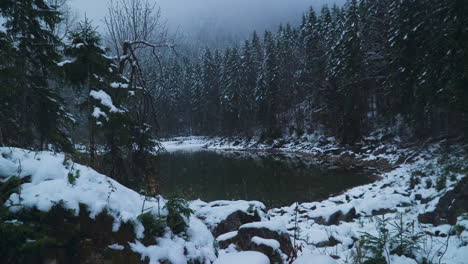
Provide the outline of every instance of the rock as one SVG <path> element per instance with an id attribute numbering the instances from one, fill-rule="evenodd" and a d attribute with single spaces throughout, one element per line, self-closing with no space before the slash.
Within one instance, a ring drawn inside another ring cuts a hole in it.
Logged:
<path id="1" fill-rule="evenodd" d="M 233 231 L 219 236 L 216 240 L 217 243 L 219 248 L 224 249 L 228 248 L 230 244 L 234 244 L 237 239 L 237 235 L 238 233 L 237 231 Z"/>
<path id="2" fill-rule="evenodd" d="M 197 204 L 191 204 L 195 211 L 195 215 L 205 223 L 209 228 L 214 236 L 216 237 L 229 232 L 236 231 L 242 225 L 248 223 L 261 221 L 268 218 L 265 213 L 265 204 L 255 201 L 213 201 L 215 202 L 205 203 L 201 202 Z"/>
<path id="3" fill-rule="evenodd" d="M 384 215 L 390 213 L 395 213 L 398 211 L 395 209 L 381 208 L 383 209 L 373 210 L 372 211 L 372 215 L 375 216 L 380 215 Z"/>
<path id="4" fill-rule="evenodd" d="M 421 199 L 421 204 L 426 204 L 433 200 L 435 198 L 433 197 L 427 197 L 429 198 L 425 198 Z"/>
<path id="5" fill-rule="evenodd" d="M 336 246 L 336 245 L 341 243 L 340 241 L 336 239 L 332 236 L 327 239 L 329 240 L 318 242 L 320 243 L 315 244 L 316 247 L 331 247 Z"/>
<path id="6" fill-rule="evenodd" d="M 429 212 L 419 215 L 418 219 L 420 223 L 432 224 L 436 226 L 442 224 L 446 224 L 455 225 L 457 221 L 457 218 L 461 213 L 468 212 L 468 177 L 465 176 L 456 186 L 453 190 L 449 191 L 440 198 L 435 210 L 433 212 Z"/>
<path id="7" fill-rule="evenodd" d="M 420 194 L 416 194 L 415 196 L 415 200 L 420 200 L 418 201 L 422 200 L 422 195 Z"/>
<path id="8" fill-rule="evenodd" d="M 345 215 L 341 210 L 336 211 L 336 212 L 329 216 L 328 220 L 324 220 L 326 219 L 322 217 L 316 217 L 312 218 L 317 224 L 330 226 L 328 225 L 338 225 L 341 221 L 350 222 L 354 219 L 357 218 L 356 210 L 353 206 Z"/>
<path id="9" fill-rule="evenodd" d="M 398 204 L 397 207 L 408 207 L 412 205 L 411 203 L 406 202 L 402 202 Z"/>
<path id="10" fill-rule="evenodd" d="M 282 256 L 283 254 L 281 250 L 280 251 L 278 247 L 270 245 L 275 243 L 259 243 L 255 243 L 256 240 L 252 239 L 252 240 L 248 247 L 248 250 L 260 252 L 264 254 L 269 258 L 271 264 L 272 263 L 283 263 L 284 261 Z M 276 242 L 278 241 L 272 239 L 268 239 L 265 241 L 271 241 Z M 264 240 L 263 238 L 253 237 L 259 239 Z M 279 241 L 278 244 L 279 246 Z"/>
<path id="11" fill-rule="evenodd" d="M 219 223 L 213 230 L 213 235 L 216 236 L 237 230 L 241 226 L 244 224 L 248 223 L 257 222 L 261 220 L 260 216 L 256 213 L 252 215 L 245 212 L 239 210 L 231 214 L 224 220 Z"/>
<path id="12" fill-rule="evenodd" d="M 283 256 L 288 258 L 294 255 L 294 249 L 289 235 L 286 231 L 274 230 L 267 226 L 263 227 L 260 225 L 256 226 L 251 225 L 241 226 L 236 237 L 234 238 L 235 244 L 241 251 L 257 251 L 262 253 L 269 257 L 271 263 L 284 263 Z"/>

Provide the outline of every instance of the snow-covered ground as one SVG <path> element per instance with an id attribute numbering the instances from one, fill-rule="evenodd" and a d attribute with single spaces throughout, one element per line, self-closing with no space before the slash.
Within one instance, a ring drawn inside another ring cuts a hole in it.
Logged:
<path id="1" fill-rule="evenodd" d="M 176 138 L 172 138 L 169 140 L 162 141 L 161 143 L 165 150 L 170 152 L 177 151 L 195 151 L 205 147 L 207 143 L 207 138 L 203 137 L 178 137 Z"/>
<path id="2" fill-rule="evenodd" d="M 306 135 L 300 138 L 288 138 L 272 140 L 271 142 L 263 142 L 257 137 L 253 137 L 248 139 L 241 137 L 237 138 L 196 136 L 171 138 L 162 140 L 162 144 L 167 151 L 208 149 L 211 150 L 239 150 L 262 151 L 270 151 L 286 153 L 291 152 L 316 156 L 348 156 L 358 160 L 365 160 L 369 161 L 382 160 L 394 163 L 405 153 L 406 149 L 396 146 L 397 140 L 384 143 L 380 141 L 378 137 L 370 137 L 366 138 L 360 143 L 362 152 L 357 153 L 339 145 L 335 138 L 331 137 L 325 137 L 321 135 Z"/>
<path id="3" fill-rule="evenodd" d="M 453 188 L 464 175 L 459 173 L 446 179 L 446 187 L 437 191 L 434 186 L 424 186 L 427 181 L 435 182 L 444 171 L 437 159 L 437 144 L 414 155 L 405 155 L 412 158 L 399 163 L 394 169 L 381 175 L 381 179 L 371 184 L 353 188 L 340 195 L 318 202 L 312 202 L 271 209 L 262 216 L 262 223 L 246 224 L 278 229 L 288 232 L 297 249 L 299 257 L 293 264 L 354 263 L 359 243 L 355 241 L 365 233 L 377 236 L 379 228 L 377 218 L 387 218 L 385 227 L 393 232 L 395 223 L 411 224 L 413 234 L 428 234 L 418 241 L 418 247 L 413 250 L 416 260 L 394 254 L 386 255 L 387 263 L 404 264 L 422 263 L 424 257 L 434 263 L 467 264 L 468 254 L 468 220 L 459 219 L 458 225 L 464 227 L 464 231 L 454 234 L 453 226 L 443 225 L 437 227 L 417 223 L 418 214 L 433 210 L 442 195 Z M 62 154 L 47 152 L 36 152 L 13 148 L 0 148 L 0 181 L 4 182 L 14 175 L 27 180 L 21 186 L 20 192 L 12 194 L 5 204 L 12 213 L 24 207 L 47 211 L 62 200 L 64 206 L 78 213 L 80 203 L 88 206 L 91 218 L 105 210 L 114 217 L 114 231 L 118 230 L 122 222 L 134 222 L 137 239 L 142 237 L 144 228 L 137 218 L 141 214 L 144 203 L 145 210 L 157 214 L 161 209 L 161 214 L 167 214 L 163 207 L 166 202 L 162 197 L 146 198 L 88 167 L 74 163 Z M 223 250 L 217 250 L 210 229 L 236 210 L 248 211 L 252 208 L 265 208 L 260 202 L 233 201 L 216 201 L 215 207 L 201 201 L 192 201 L 189 206 L 196 211 L 190 218 L 187 236 L 176 235 L 167 229 L 165 235 L 154 240 L 154 245 L 145 246 L 138 241 L 128 241 L 128 246 L 144 258 L 148 257 L 151 264 L 167 260 L 174 264 L 182 264 L 194 259 L 201 260 L 205 263 L 227 264 L 236 263 L 266 264 L 270 261 L 261 252 L 239 252 L 233 247 Z M 194 150 L 202 148 L 223 149 L 233 148 L 244 149 L 253 142 L 231 142 L 224 144 L 222 139 L 209 140 L 205 138 L 192 137 L 188 139 L 180 138 L 162 143 L 168 151 L 183 150 Z M 351 153 L 357 158 L 374 160 L 384 159 L 391 163 L 398 160 L 403 151 L 391 146 L 385 146 L 387 150 L 378 154 L 375 150 L 359 154 Z M 281 146 L 280 150 L 324 153 L 333 151 L 333 142 L 330 138 L 327 151 L 311 143 L 290 143 Z M 408 183 L 415 172 L 422 172 L 425 176 L 423 181 L 410 188 Z M 354 216 L 344 221 L 330 221 L 339 210 L 344 216 L 354 211 Z M 278 247 L 277 241 L 256 237 L 253 242 Z M 236 235 L 235 231 L 218 237 L 225 240 Z M 111 244 L 110 248 L 121 249 L 124 245 Z M 255 148 L 260 149 L 269 147 L 256 144 Z M 458 162 L 467 163 L 460 158 Z"/>
<path id="4" fill-rule="evenodd" d="M 324 201 L 308 203 L 273 209 L 268 212 L 272 220 L 281 219 L 288 224 L 291 235 L 294 235 L 294 228 L 298 228 L 297 235 L 301 241 L 297 241 L 304 249 L 304 254 L 317 253 L 340 257 L 338 263 L 354 263 L 353 258 L 356 254 L 356 244 L 354 240 L 360 237 L 366 232 L 378 237 L 378 229 L 377 218 L 381 219 L 384 217 L 388 222 L 384 225 L 389 230 L 396 233 L 397 229 L 393 225 L 400 223 L 410 226 L 412 234 L 440 234 L 424 236 L 420 242 L 421 248 L 415 249 L 413 254 L 417 257 L 418 262 L 401 256 L 389 255 L 388 263 L 402 264 L 407 263 L 423 263 L 423 258 L 432 259 L 433 263 L 460 264 L 465 263 L 468 258 L 468 231 L 464 231 L 458 235 L 454 235 L 454 227 L 449 225 L 442 225 L 437 227 L 417 223 L 417 214 L 433 211 L 440 197 L 454 186 L 464 175 L 458 174 L 454 181 L 447 180 L 447 187 L 438 192 L 434 187 L 428 188 L 418 185 L 413 189 L 408 188 L 411 173 L 417 170 L 424 170 L 432 166 L 437 166 L 434 160 L 427 160 L 420 158 L 415 163 L 403 165 L 396 169 L 382 175 L 382 179 L 374 183 L 353 188 L 341 195 L 332 197 Z M 313 220 L 321 217 L 327 220 L 333 213 L 340 211 L 346 214 L 352 207 L 360 217 L 350 222 L 341 221 L 339 224 L 325 225 L 319 221 Z M 339 244 L 328 246 L 322 243 L 331 240 L 332 236 Z M 467 229 L 468 221 L 461 220 L 457 223 Z M 427 175 L 428 179 L 436 181 L 436 175 Z M 416 194 L 421 194 L 421 200 L 415 199 Z M 426 204 L 421 201 L 433 199 Z"/>

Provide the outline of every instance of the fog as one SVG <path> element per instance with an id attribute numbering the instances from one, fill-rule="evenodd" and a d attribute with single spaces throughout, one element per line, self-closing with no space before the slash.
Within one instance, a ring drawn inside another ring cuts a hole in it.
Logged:
<path id="1" fill-rule="evenodd" d="M 158 4 L 170 30 L 179 34 L 196 46 L 205 45 L 219 47 L 245 38 L 254 30 L 261 32 L 267 29 L 274 29 L 281 23 L 288 23 L 297 24 L 300 20 L 302 14 L 312 6 L 317 9 L 326 4 L 331 5 L 336 4 L 341 5 L 345 0 L 156 0 Z M 78 9 L 81 14 L 85 14 L 100 26 L 100 31 L 104 30 L 102 20 L 106 13 L 107 0 L 69 0 L 72 7 Z"/>

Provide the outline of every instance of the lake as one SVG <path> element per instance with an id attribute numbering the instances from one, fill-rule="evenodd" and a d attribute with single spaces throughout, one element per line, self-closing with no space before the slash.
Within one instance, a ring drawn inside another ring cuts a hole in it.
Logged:
<path id="1" fill-rule="evenodd" d="M 308 202 L 320 200 L 341 192 L 351 187 L 365 184 L 372 181 L 369 172 L 362 169 L 342 167 L 326 162 L 296 154 L 281 154 L 264 152 L 226 151 L 198 150 L 194 151 L 178 151 L 161 153 L 157 161 L 159 170 L 158 179 L 163 187 L 163 195 L 169 195 L 173 193 L 178 193 L 189 199 L 200 199 L 204 201 L 223 200 L 256 200 L 261 201 L 269 207 L 289 205 L 295 202 Z"/>

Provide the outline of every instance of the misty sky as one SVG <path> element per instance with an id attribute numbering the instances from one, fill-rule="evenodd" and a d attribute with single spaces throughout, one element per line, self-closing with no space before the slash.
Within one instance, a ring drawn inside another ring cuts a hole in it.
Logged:
<path id="1" fill-rule="evenodd" d="M 345 0 L 155 0 L 161 8 L 162 14 L 171 30 L 176 30 L 184 35 L 196 38 L 206 38 L 207 33 L 212 35 L 209 37 L 215 41 L 219 34 L 221 38 L 226 39 L 226 35 L 230 35 L 237 39 L 245 37 L 254 30 L 261 31 L 274 28 L 281 23 L 289 22 L 296 23 L 300 20 L 301 14 L 308 10 L 311 5 L 318 9 L 325 3 L 332 5 L 333 3 L 342 4 Z M 81 14 L 85 13 L 90 18 L 103 30 L 102 22 L 101 22 L 107 11 L 106 7 L 108 0 L 69 0 L 72 7 L 80 10 Z"/>

